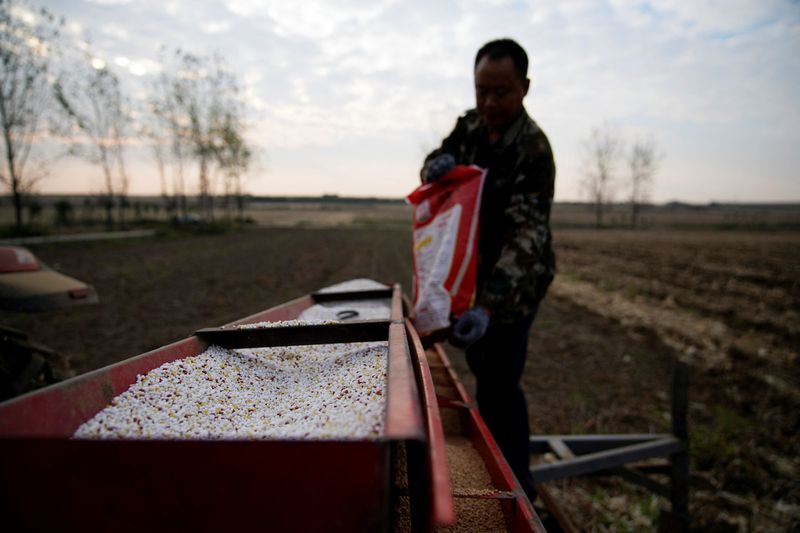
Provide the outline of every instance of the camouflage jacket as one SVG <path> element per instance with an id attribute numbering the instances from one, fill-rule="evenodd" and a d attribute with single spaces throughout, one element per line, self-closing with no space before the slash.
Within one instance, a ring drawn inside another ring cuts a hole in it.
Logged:
<path id="1" fill-rule="evenodd" d="M 424 178 L 427 162 L 443 153 L 451 153 L 459 164 L 474 164 L 488 170 L 481 202 L 478 256 L 478 273 L 476 303 L 490 309 L 494 321 L 509 322 L 533 312 L 553 278 L 555 271 L 555 261 L 549 219 L 554 190 L 555 166 L 549 142 L 544 133 L 525 111 L 515 120 L 499 141 L 490 145 L 486 127 L 476 110 L 470 110 L 459 118 L 453 131 L 442 143 L 441 147 L 427 156 L 421 174 Z"/>

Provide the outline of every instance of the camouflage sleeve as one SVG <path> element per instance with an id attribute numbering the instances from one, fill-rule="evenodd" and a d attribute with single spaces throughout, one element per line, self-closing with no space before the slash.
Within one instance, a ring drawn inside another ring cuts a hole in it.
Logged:
<path id="1" fill-rule="evenodd" d="M 462 143 L 462 139 L 464 135 L 463 117 L 460 117 L 457 122 L 453 130 L 442 142 L 440 147 L 434 150 L 426 156 L 422 167 L 420 171 L 420 176 L 422 183 L 426 182 L 426 178 L 428 163 L 438 156 L 445 153 L 449 153 L 455 157 L 457 164 L 462 163 L 459 159 L 460 152 L 459 148 Z"/>
<path id="2" fill-rule="evenodd" d="M 545 149 L 522 156 L 515 169 L 516 178 L 512 190 L 509 203 L 504 213 L 503 245 L 498 259 L 478 300 L 479 304 L 489 309 L 498 320 L 511 319 L 524 315 L 532 311 L 536 301 L 542 297 L 554 273 L 554 261 L 549 224 L 550 207 L 552 200 L 555 169 L 552 156 L 548 144 Z"/>

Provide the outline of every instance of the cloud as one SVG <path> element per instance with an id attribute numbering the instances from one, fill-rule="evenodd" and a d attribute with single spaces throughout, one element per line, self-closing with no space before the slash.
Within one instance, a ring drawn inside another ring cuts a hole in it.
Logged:
<path id="1" fill-rule="evenodd" d="M 120 41 L 126 41 L 130 38 L 130 34 L 128 28 L 127 28 L 115 23 L 109 23 L 111 24 L 106 24 L 101 28 L 101 32 L 106 35 Z"/>
<path id="2" fill-rule="evenodd" d="M 795 175 L 800 162 L 789 146 L 800 142 L 796 125 L 800 122 L 800 11 L 795 3 L 774 0 L 746 1 L 612 0 L 608 3 L 569 0 L 547 3 L 489 0 L 466 3 L 454 0 L 432 2 L 388 0 L 373 2 L 350 0 L 293 2 L 253 0 L 141 0 L 137 2 L 58 4 L 70 23 L 100 36 L 92 46 L 96 55 L 129 73 L 127 83 L 143 94 L 152 74 L 159 72 L 158 49 L 163 44 L 168 51 L 180 46 L 203 56 L 219 51 L 244 81 L 253 134 L 270 151 L 288 150 L 311 158 L 355 153 L 367 142 L 375 153 L 393 152 L 398 168 L 415 169 L 421 146 L 433 146 L 451 129 L 457 115 L 473 104 L 471 70 L 475 51 L 484 41 L 501 36 L 516 38 L 530 53 L 533 88 L 525 104 L 551 137 L 559 164 L 559 195 L 577 197 L 579 146 L 591 129 L 608 119 L 626 133 L 654 133 L 669 155 L 663 171 L 681 173 L 690 183 L 716 167 L 731 172 L 723 154 L 733 146 L 747 162 L 760 160 L 756 153 L 766 151 L 787 164 L 775 167 L 776 183 Z M 276 155 L 276 170 L 298 174 L 301 157 L 282 160 Z"/>
<path id="3" fill-rule="evenodd" d="M 345 0 L 333 3 L 322 0 L 310 0 L 302 2 L 266 2 L 255 0 L 227 0 L 226 5 L 229 11 L 243 17 L 260 17 L 272 19 L 275 32 L 280 36 L 296 36 L 312 39 L 323 39 L 331 36 L 346 23 L 352 21 L 363 23 L 376 18 L 389 5 L 396 0 L 380 2 L 349 1 Z"/>
<path id="4" fill-rule="evenodd" d="M 134 0 L 84 0 L 88 3 L 95 4 L 103 6 L 122 6 L 130 4 Z"/>
<path id="5" fill-rule="evenodd" d="M 695 31 L 704 34 L 727 33 L 734 33 L 752 30 L 767 22 L 775 20 L 793 11 L 797 16 L 797 8 L 789 6 L 786 1 L 774 0 L 761 0 L 757 2 L 746 0 L 714 0 L 688 3 L 677 0 L 653 0 L 652 4 L 653 8 L 660 16 L 673 18 L 691 32 Z"/>
<path id="6" fill-rule="evenodd" d="M 230 30 L 232 26 L 231 22 L 227 21 L 223 21 L 221 22 L 209 22 L 202 25 L 201 28 L 205 33 L 213 34 L 226 32 Z"/>

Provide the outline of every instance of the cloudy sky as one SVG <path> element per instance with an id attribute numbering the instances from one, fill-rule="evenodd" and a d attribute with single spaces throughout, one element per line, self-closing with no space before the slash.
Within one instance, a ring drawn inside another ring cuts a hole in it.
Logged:
<path id="1" fill-rule="evenodd" d="M 800 201 L 800 2 L 785 0 L 613 0 L 609 1 L 299 0 L 47 0 L 39 3 L 67 20 L 69 31 L 78 38 L 89 38 L 96 55 L 123 76 L 134 94 L 159 72 L 158 49 L 180 47 L 198 54 L 221 53 L 247 86 L 250 121 L 249 138 L 265 155 L 246 185 L 254 194 L 404 196 L 416 186 L 421 158 L 449 132 L 459 114 L 474 105 L 471 70 L 475 52 L 485 41 L 502 36 L 516 38 L 527 50 L 531 60 L 532 89 L 524 104 L 550 138 L 558 167 L 556 200 L 582 199 L 583 146 L 592 129 L 606 123 L 630 144 L 638 136 L 652 136 L 663 155 L 652 192 L 654 201 Z M 40 187 L 43 191 L 80 192 L 101 190 L 99 170 L 68 159 Z M 131 193 L 158 193 L 159 187 L 154 164 L 133 152 Z"/>

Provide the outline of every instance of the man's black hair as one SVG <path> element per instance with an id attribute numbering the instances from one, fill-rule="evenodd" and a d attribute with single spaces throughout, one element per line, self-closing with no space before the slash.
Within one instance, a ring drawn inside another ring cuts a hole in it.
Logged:
<path id="1" fill-rule="evenodd" d="M 518 76 L 520 80 L 524 82 L 527 77 L 528 63 L 528 58 L 526 52 L 516 41 L 506 38 L 491 41 L 482 46 L 476 54 L 475 63 L 475 68 L 484 56 L 488 56 L 492 60 L 498 60 L 507 57 L 511 58 Z"/>

